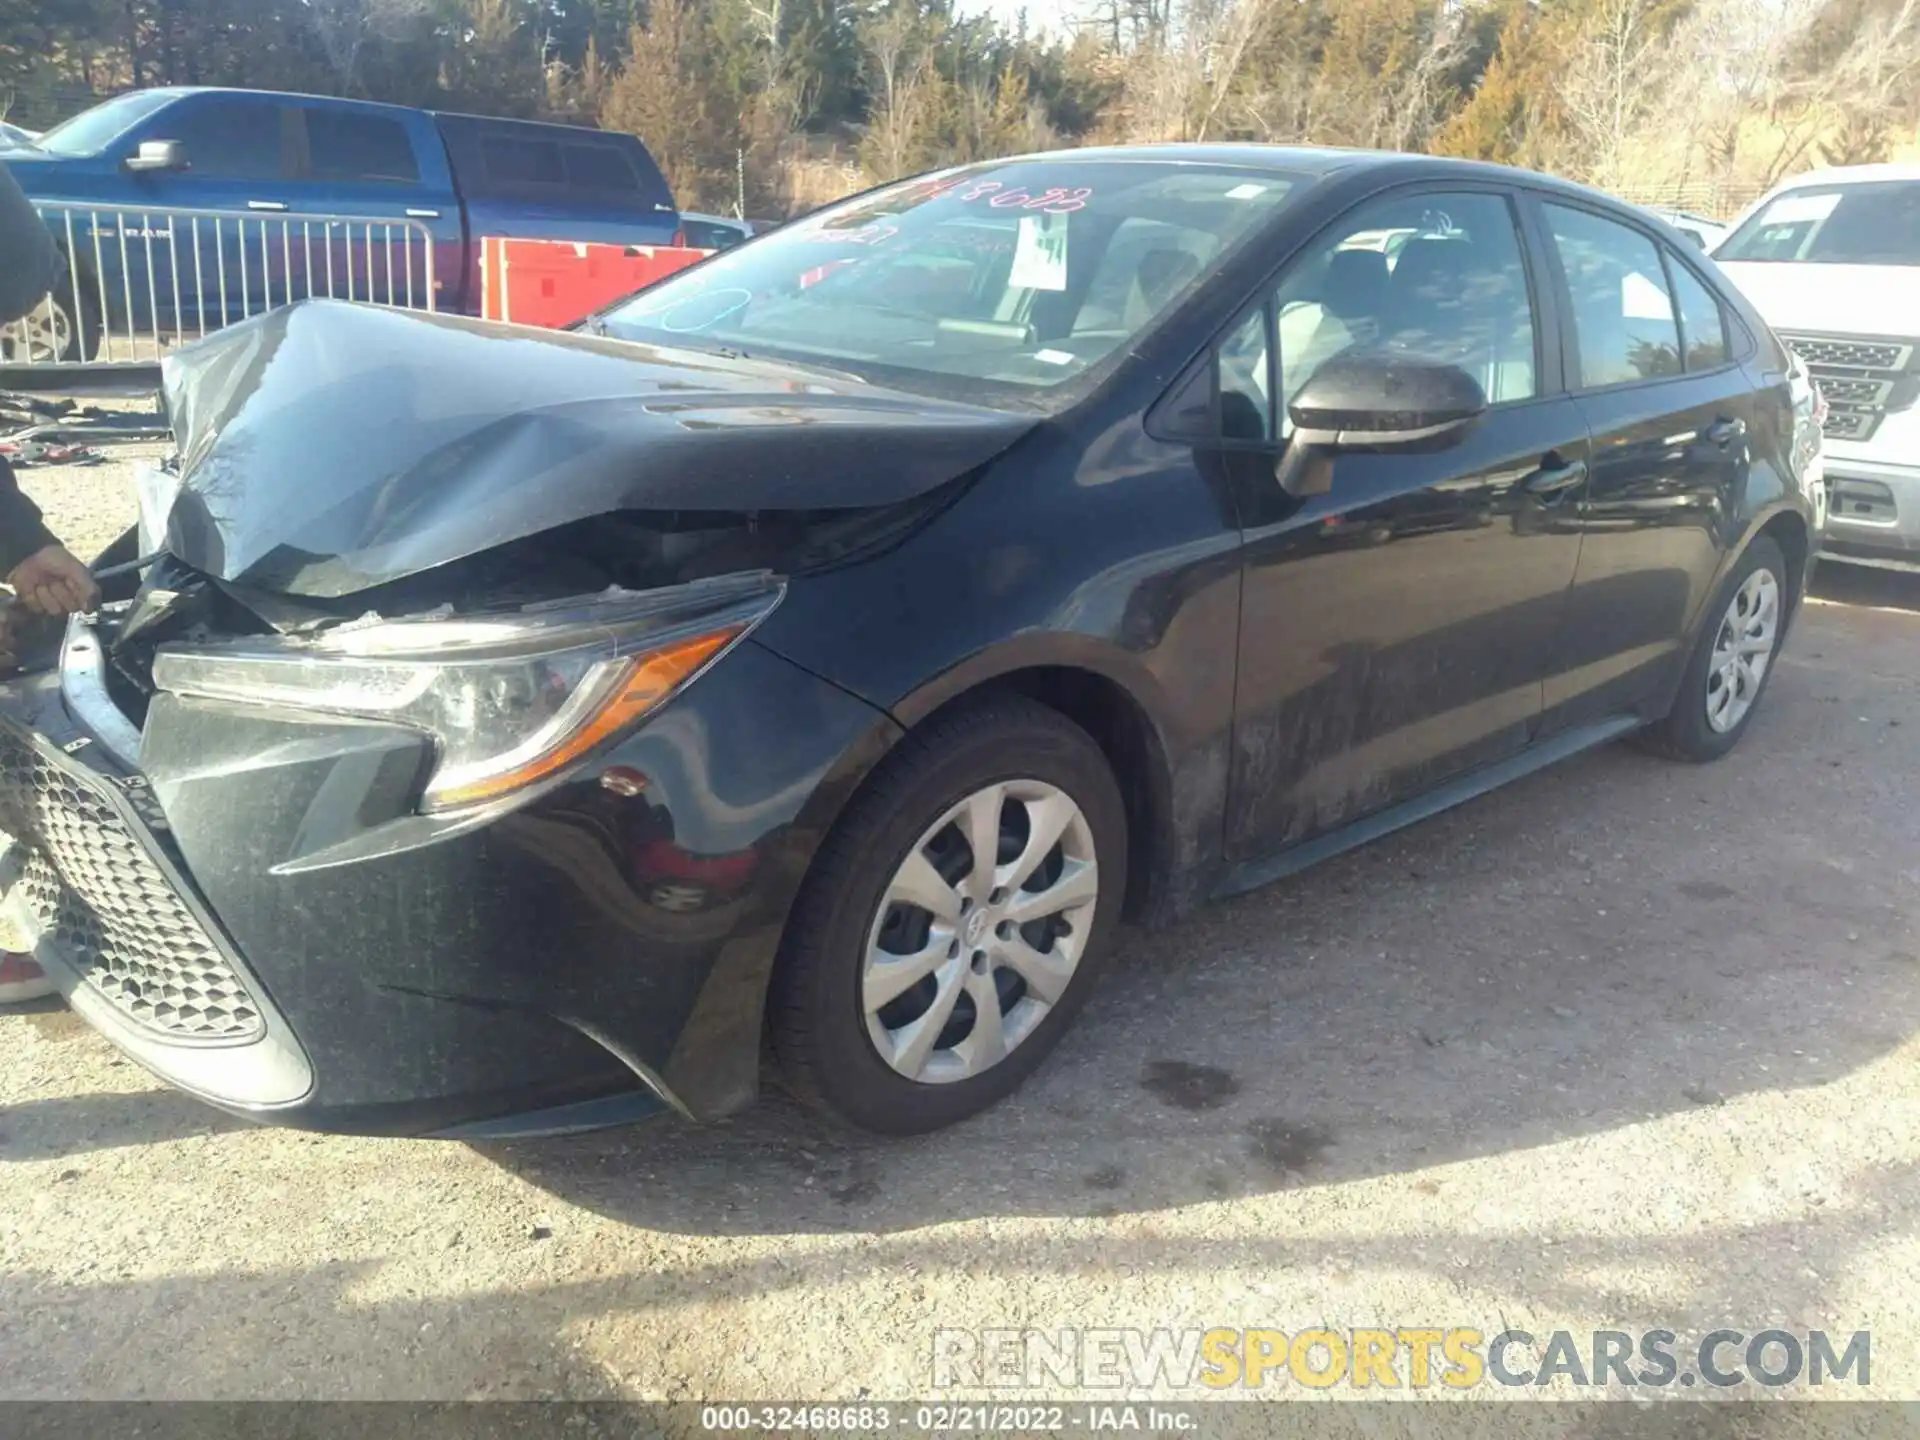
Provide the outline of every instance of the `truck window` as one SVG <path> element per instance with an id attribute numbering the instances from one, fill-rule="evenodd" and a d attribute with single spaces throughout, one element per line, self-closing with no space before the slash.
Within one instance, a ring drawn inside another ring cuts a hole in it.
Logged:
<path id="1" fill-rule="evenodd" d="M 314 108 L 305 111 L 311 176 L 322 181 L 416 184 L 420 179 L 416 156 L 403 124 L 385 116 L 347 110 Z"/>
<path id="2" fill-rule="evenodd" d="M 1809 185 L 1777 196 L 1715 251 L 1716 260 L 1739 262 L 1782 262 L 1920 266 L 1920 181 L 1884 181 L 1832 186 Z"/>
<path id="3" fill-rule="evenodd" d="M 543 185 L 565 185 L 566 179 L 558 144 L 552 141 L 530 139 L 490 134 L 481 139 L 481 153 L 487 181 L 496 186 Z"/>
<path id="4" fill-rule="evenodd" d="M 35 145 L 43 151 L 64 156 L 91 156 L 99 153 L 109 144 L 151 114 L 174 102 L 178 97 L 176 92 L 161 90 L 129 92 L 84 111 L 42 135 Z"/>
<path id="5" fill-rule="evenodd" d="M 569 143 L 564 148 L 567 182 L 575 188 L 633 195 L 640 190 L 639 180 L 625 154 L 615 146 L 586 143 Z"/>
<path id="6" fill-rule="evenodd" d="M 178 140 L 185 148 L 192 177 L 210 179 L 265 180 L 291 177 L 298 169 L 293 163 L 296 112 L 268 101 L 236 96 L 213 96 L 180 108 L 177 114 L 163 117 L 149 138 Z"/>

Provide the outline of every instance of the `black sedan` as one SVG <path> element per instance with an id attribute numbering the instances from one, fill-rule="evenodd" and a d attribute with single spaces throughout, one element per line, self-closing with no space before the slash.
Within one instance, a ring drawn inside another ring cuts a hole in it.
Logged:
<path id="1" fill-rule="evenodd" d="M 134 563 L 46 666 L 0 691 L 0 820 L 40 959 L 86 1018 L 152 1071 L 220 1107 L 323 1129 L 473 1137 L 563 1131 L 665 1108 L 709 1119 L 752 1100 L 768 1048 L 795 1090 L 846 1123 L 894 1134 L 952 1124 L 1004 1096 L 1041 1062 L 1089 996 L 1123 915 L 1155 927 L 1617 735 L 1686 761 L 1723 756 L 1749 727 L 1818 550 L 1818 430 L 1775 337 L 1699 255 L 1645 213 L 1539 175 L 1421 157 L 1189 145 L 1043 155 L 945 172 L 868 193 L 713 258 L 563 334 L 315 301 L 231 327 L 167 363 L 177 456 L 144 478 L 140 525 L 102 559 Z"/>

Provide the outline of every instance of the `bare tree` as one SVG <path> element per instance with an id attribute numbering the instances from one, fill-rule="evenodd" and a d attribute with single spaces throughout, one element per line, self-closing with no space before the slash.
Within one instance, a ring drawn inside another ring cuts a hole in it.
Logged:
<path id="1" fill-rule="evenodd" d="M 1587 180 L 1608 189 L 1626 185 L 1644 168 L 1647 150 L 1659 126 L 1672 78 L 1667 28 L 1658 21 L 1659 0 L 1601 0 L 1580 30 L 1568 56 L 1559 99 L 1578 141 L 1578 162 Z"/>
<path id="2" fill-rule="evenodd" d="M 1206 31 L 1189 36 L 1189 50 L 1199 58 L 1197 89 L 1200 108 L 1192 139 L 1206 140 L 1230 95 L 1238 84 L 1251 49 L 1260 36 L 1273 0 L 1222 0 L 1218 5 L 1210 5 L 1193 19 L 1204 24 Z"/>
<path id="3" fill-rule="evenodd" d="M 351 90 L 357 86 L 360 55 L 369 39 L 396 39 L 409 25 L 425 16 L 432 9 L 433 0 L 305 0 L 305 12 L 324 53 L 344 89 Z"/>
<path id="4" fill-rule="evenodd" d="M 896 4 L 870 18 L 860 29 L 862 55 L 874 96 L 865 148 L 870 167 L 888 179 L 907 173 L 920 146 L 920 133 L 926 121 L 928 83 L 933 59 L 915 6 Z"/>

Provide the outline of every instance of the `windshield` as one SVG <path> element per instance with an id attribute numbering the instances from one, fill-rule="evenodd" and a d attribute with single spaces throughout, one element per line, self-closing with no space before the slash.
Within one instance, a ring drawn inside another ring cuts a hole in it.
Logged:
<path id="1" fill-rule="evenodd" d="M 134 125 L 175 98 L 171 93 L 159 91 L 140 91 L 122 95 L 86 110 L 44 134 L 36 143 L 38 148 L 47 152 L 70 156 L 90 156 L 98 153 Z"/>
<path id="2" fill-rule="evenodd" d="M 1783 262 L 1920 266 L 1920 181 L 1889 181 L 1796 189 L 1778 196 L 1747 222 L 1715 251 L 1716 260 L 1739 262 Z"/>
<path id="3" fill-rule="evenodd" d="M 1273 213 L 1295 182 L 1272 172 L 1170 161 L 1051 157 L 980 165 L 894 185 L 803 218 L 640 293 L 593 322 L 620 338 L 828 364 L 880 383 L 972 398 L 1051 403 L 1134 338 L 1197 285 L 1233 246 Z"/>

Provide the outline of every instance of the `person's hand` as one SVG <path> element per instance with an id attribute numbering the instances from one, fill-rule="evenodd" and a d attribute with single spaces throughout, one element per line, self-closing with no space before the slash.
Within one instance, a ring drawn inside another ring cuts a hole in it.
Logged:
<path id="1" fill-rule="evenodd" d="M 20 601 L 31 610 L 44 615 L 54 616 L 71 614 L 91 607 L 98 595 L 97 587 L 87 567 L 63 547 L 56 544 L 45 547 L 20 563 L 7 578 Z"/>

